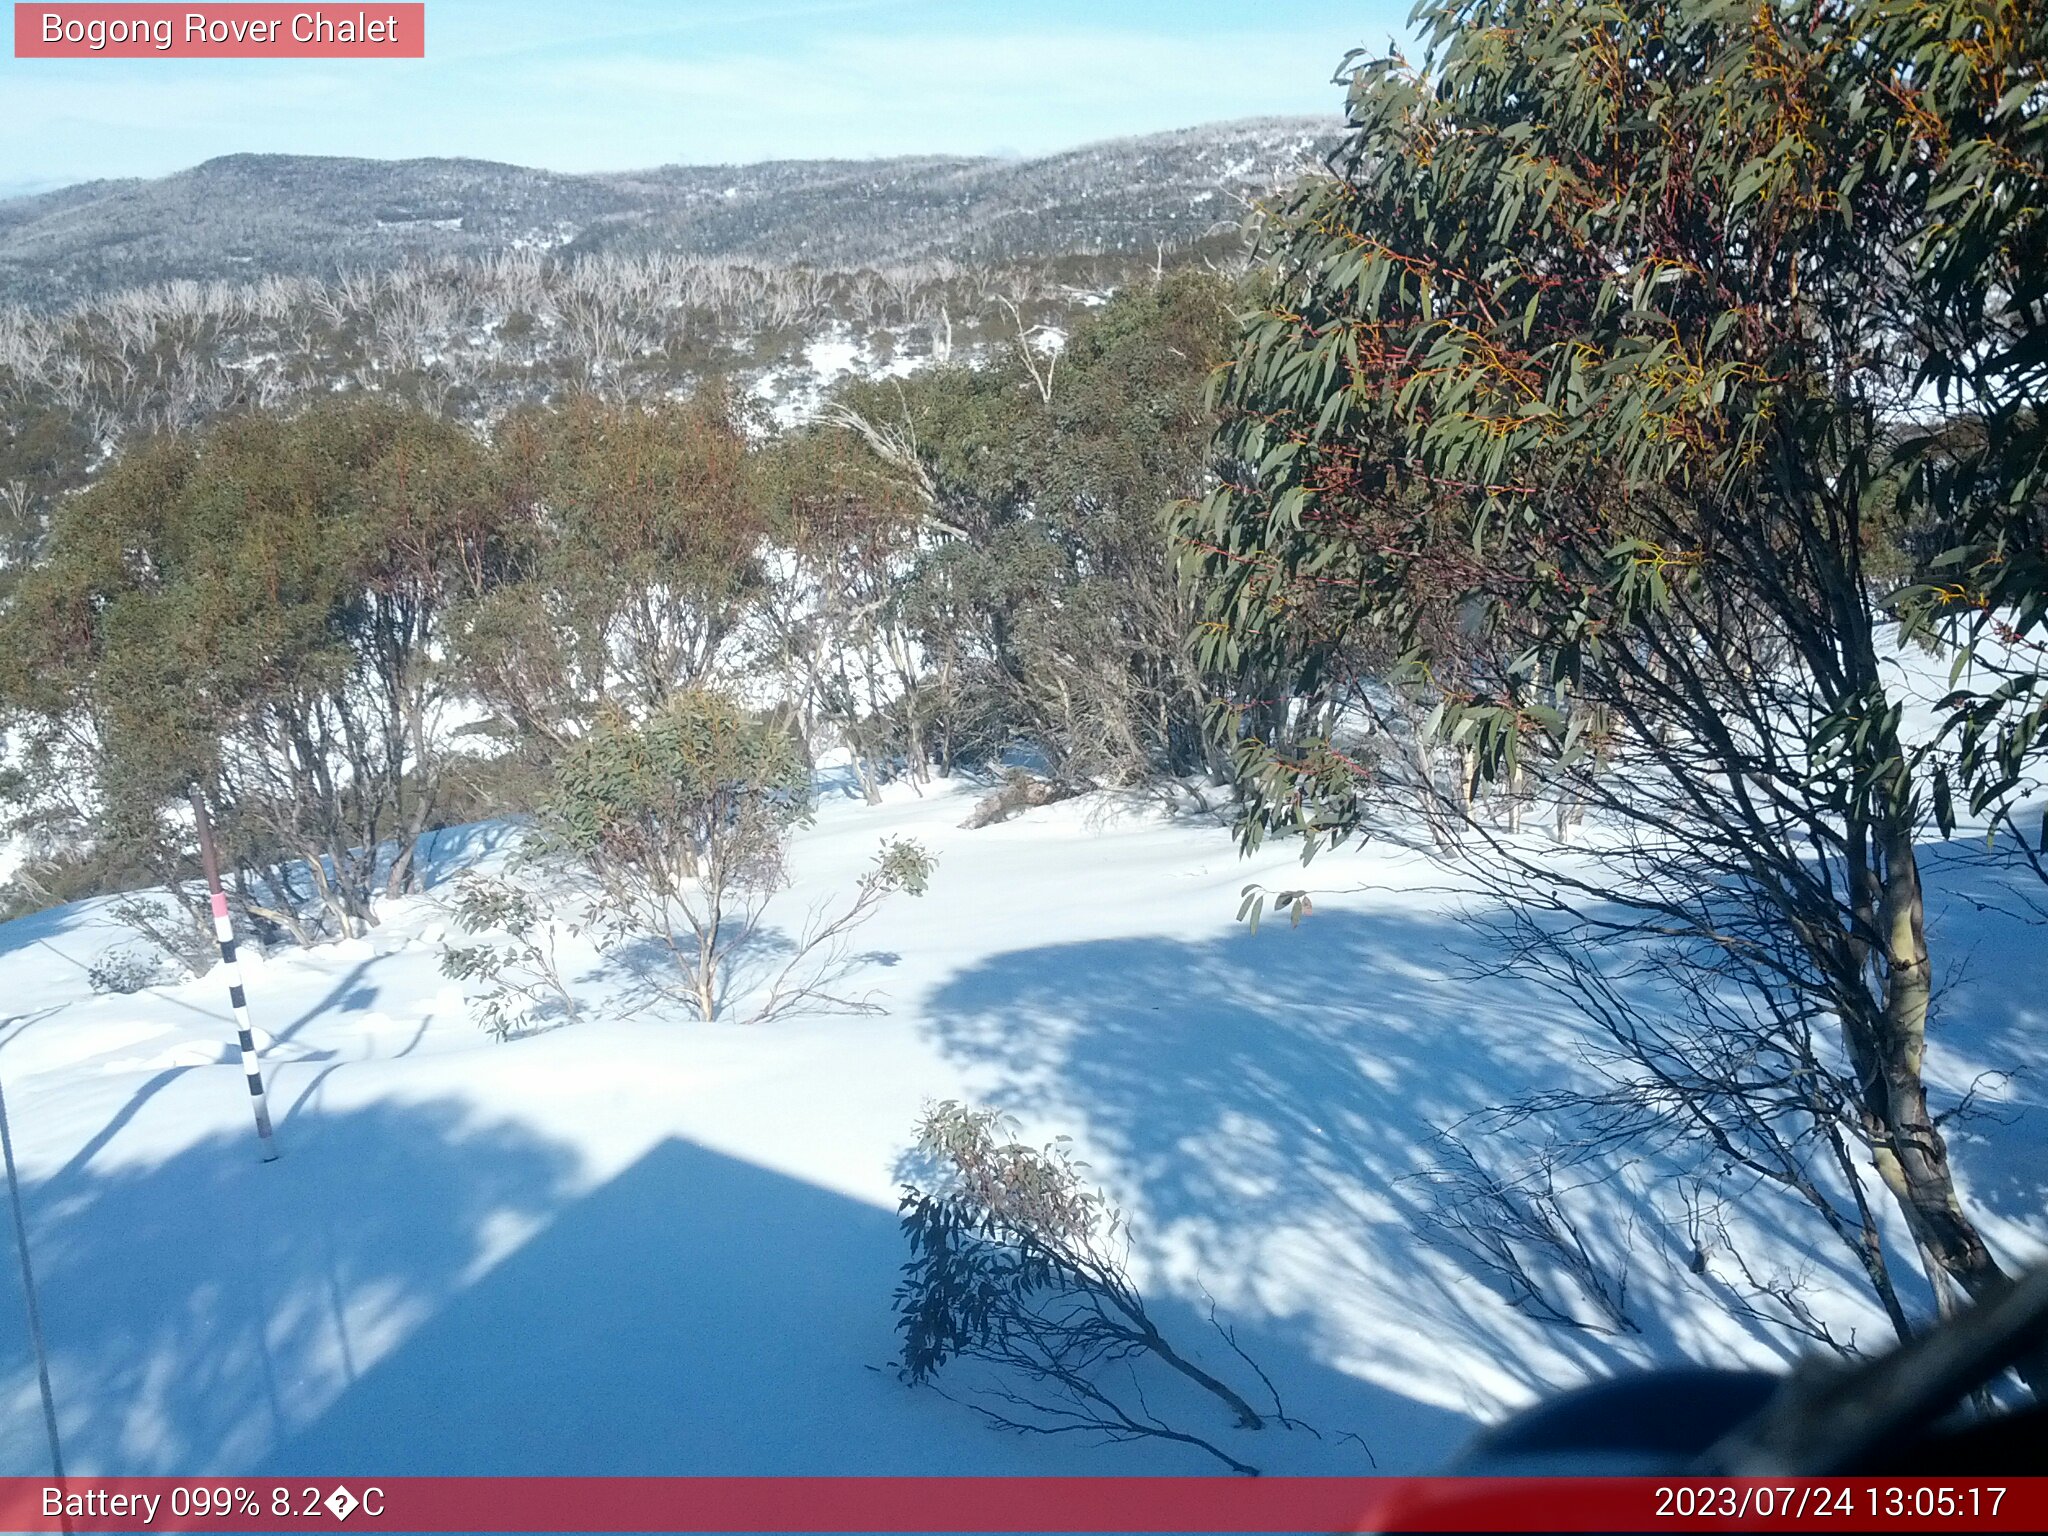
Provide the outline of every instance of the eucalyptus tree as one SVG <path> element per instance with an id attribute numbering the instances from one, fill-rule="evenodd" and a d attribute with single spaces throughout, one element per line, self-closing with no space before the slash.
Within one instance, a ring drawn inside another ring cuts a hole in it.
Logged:
<path id="1" fill-rule="evenodd" d="M 435 812 L 443 767 L 441 718 L 449 681 L 436 656 L 448 603 L 492 560 L 494 501 L 479 446 L 460 428 L 378 402 L 342 402 L 287 421 L 255 414 L 228 419 L 203 437 L 159 436 L 132 447 L 98 481 L 60 506 L 43 560 L 23 577 L 0 624 L 0 691 L 55 748 L 41 759 L 88 782 L 98 834 L 163 847 L 179 842 L 175 807 L 192 783 L 203 787 L 239 861 L 269 874 L 256 900 L 303 934 L 293 893 L 307 894 L 343 935 L 374 921 L 372 896 L 411 885 L 413 847 Z"/>
<path id="2" fill-rule="evenodd" d="M 503 519 L 504 558 L 456 616 L 456 648 L 468 685 L 490 709 L 492 727 L 550 759 L 581 734 L 606 706 L 643 717 L 678 692 L 698 688 L 729 672 L 743 622 L 763 589 L 759 553 L 763 518 L 740 400 L 709 388 L 686 402 L 610 403 L 582 395 L 557 408 L 521 412 L 500 423 L 493 443 Z"/>
<path id="3" fill-rule="evenodd" d="M 1346 722 L 1386 678 L 1431 698 L 1431 727 L 1463 750 L 1474 785 L 1524 775 L 1588 806 L 1613 835 L 1575 862 L 1551 859 L 1469 816 L 1471 865 L 1492 870 L 1518 931 L 1517 956 L 1606 1024 L 1612 1067 L 1629 1081 L 1620 1125 L 1699 1137 L 1712 1157 L 1797 1189 L 1849 1244 L 1900 1330 L 1906 1326 L 1862 1172 L 1890 1195 L 1937 1292 L 1985 1297 L 2009 1283 L 1958 1189 L 1923 1069 L 1934 980 L 1918 846 L 1951 816 L 1955 771 L 1997 799 L 1991 752 L 2025 755 L 2027 701 L 1980 704 L 1970 751 L 1910 731 L 1894 620 L 1940 632 L 1936 583 L 1895 590 L 1892 532 L 1911 527 L 1958 572 L 2038 567 L 2042 133 L 2048 17 L 2019 3 L 1675 0 L 1428 0 L 1417 12 L 1425 60 L 1353 57 L 1348 144 L 1271 216 L 1266 291 L 1221 388 L 1220 487 L 1179 519 L 1183 564 L 1207 605 L 1196 643 L 1216 673 L 1274 672 L 1292 679 L 1284 703 L 1225 697 L 1217 714 L 1250 795 L 1249 835 L 1291 824 L 1318 843 L 1361 831 L 1387 771 Z M 1984 452 L 1927 449 L 1945 398 L 1982 421 Z M 1978 613 L 2015 597 L 1970 590 Z"/>

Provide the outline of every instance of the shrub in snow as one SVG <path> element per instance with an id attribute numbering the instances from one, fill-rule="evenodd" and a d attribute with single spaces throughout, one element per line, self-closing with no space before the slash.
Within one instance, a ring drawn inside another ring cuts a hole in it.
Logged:
<path id="1" fill-rule="evenodd" d="M 807 817 L 810 784 L 804 753 L 793 732 L 717 693 L 694 689 L 674 695 L 641 722 L 610 715 L 562 753 L 549 818 L 553 840 L 596 888 L 589 921 L 608 944 L 651 943 L 673 969 L 672 992 L 705 1021 L 722 1016 L 742 961 L 759 957 L 764 919 L 773 896 L 786 885 L 785 858 L 790 833 Z M 758 1022 L 801 1007 L 864 1011 L 870 1005 L 834 990 L 850 965 L 844 943 L 890 893 L 922 894 L 932 862 L 918 844 L 887 842 L 846 906 L 834 913 L 814 908 L 746 1022 Z"/>
<path id="2" fill-rule="evenodd" d="M 486 988 L 471 1001 L 481 1025 L 500 1042 L 531 1029 L 550 1015 L 559 1014 L 573 1023 L 579 1015 L 576 1002 L 561 973 L 558 957 L 558 924 L 543 915 L 531 894 L 510 881 L 471 874 L 461 879 L 453 905 L 454 921 L 470 937 L 503 934 L 504 942 L 444 946 L 440 971 L 452 979 L 482 982 Z"/>
<path id="3" fill-rule="evenodd" d="M 1236 1390 L 1176 1349 L 1157 1328 L 1127 1270 L 1124 1218 L 1102 1193 L 1088 1186 L 1062 1142 L 1037 1149 L 1012 1140 L 1013 1127 L 997 1112 L 948 1102 L 927 1108 L 915 1144 L 930 1187 L 906 1183 L 899 1209 L 912 1252 L 894 1296 L 904 1379 L 923 1385 L 958 1358 L 993 1367 L 995 1384 L 974 1390 L 969 1403 L 999 1427 L 1031 1433 L 1084 1433 L 1113 1440 L 1164 1439 L 1199 1447 L 1241 1473 L 1256 1474 L 1253 1467 L 1206 1437 L 1172 1426 L 1155 1413 L 1139 1372 L 1169 1373 L 1223 1405 L 1238 1428 L 1259 1430 L 1267 1420 Z M 1242 1363 L 1271 1388 L 1225 1330 L 1218 1330 Z M 1292 1427 L 1275 1400 L 1272 1420 Z"/>
<path id="4" fill-rule="evenodd" d="M 130 895 L 110 904 L 108 917 L 144 941 L 144 949 L 160 962 L 158 980 L 204 974 L 218 954 L 209 916 L 202 918 L 195 909 L 199 902 L 186 902 L 170 896 Z"/>
<path id="5" fill-rule="evenodd" d="M 131 995 L 173 978 L 171 968 L 162 954 L 134 946 L 121 946 L 104 951 L 88 966 L 88 981 L 93 993 Z"/>
<path id="6" fill-rule="evenodd" d="M 859 959 L 849 953 L 847 941 L 854 930 L 866 922 L 885 899 L 896 892 L 921 897 L 928 887 L 936 862 L 924 847 L 911 839 L 885 838 L 876 856 L 857 882 L 852 900 L 840 908 L 815 907 L 785 960 L 746 1021 L 754 1024 L 797 1011 L 871 1013 L 881 1011 L 871 999 L 839 990 Z"/>

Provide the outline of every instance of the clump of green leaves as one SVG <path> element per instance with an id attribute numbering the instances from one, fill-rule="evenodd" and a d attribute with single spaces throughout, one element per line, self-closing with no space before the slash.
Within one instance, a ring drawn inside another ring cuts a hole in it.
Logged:
<path id="1" fill-rule="evenodd" d="M 557 1013 L 569 1023 L 578 1020 L 580 1010 L 560 968 L 559 938 L 577 935 L 578 927 L 548 918 L 531 892 L 510 880 L 469 873 L 460 880 L 452 906 L 456 923 L 469 937 L 492 937 L 492 942 L 444 946 L 440 964 L 441 974 L 457 980 L 481 983 L 484 988 L 471 1002 L 482 1027 L 500 1042 L 531 1031 Z"/>
<path id="2" fill-rule="evenodd" d="M 125 944 L 105 950 L 89 964 L 87 974 L 89 987 L 96 994 L 132 995 L 171 979 L 172 974 L 161 952 Z"/>
<path id="3" fill-rule="evenodd" d="M 925 895 L 937 862 L 922 845 L 911 839 L 892 837 L 885 839 L 869 873 L 863 879 L 862 890 L 872 888 L 879 894 L 899 892 L 915 897 Z"/>

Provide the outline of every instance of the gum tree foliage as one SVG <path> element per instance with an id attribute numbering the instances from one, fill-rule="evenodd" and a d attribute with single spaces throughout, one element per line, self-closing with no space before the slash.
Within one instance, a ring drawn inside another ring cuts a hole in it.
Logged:
<path id="1" fill-rule="evenodd" d="M 697 690 L 676 695 L 642 721 L 610 714 L 563 750 L 550 815 L 558 842 L 593 876 L 600 890 L 599 908 L 619 939 L 651 935 L 676 971 L 679 989 L 703 1020 L 717 1018 L 730 952 L 748 937 L 766 896 L 782 883 L 785 840 L 807 811 L 809 785 L 796 744 L 788 733 L 750 717 L 733 700 Z"/>
<path id="2" fill-rule="evenodd" d="M 1889 653 L 1893 620 L 1928 606 L 1879 582 L 1882 526 L 1922 528 L 1983 621 L 2039 629 L 2039 337 L 2044 12 L 2018 3 L 1432 0 L 1416 13 L 1429 56 L 1354 60 L 1348 145 L 1273 216 L 1266 297 L 1221 388 L 1223 484 L 1180 520 L 1183 560 L 1205 603 L 1201 657 L 1224 677 L 1261 667 L 1291 678 L 1285 712 L 1239 692 L 1220 711 L 1252 808 L 1247 834 L 1294 826 L 1316 845 L 1366 827 L 1382 771 L 1338 723 L 1396 681 L 1435 704 L 1426 726 L 1463 751 L 1471 787 L 1517 780 L 1579 799 L 1618 834 L 1584 876 L 1558 876 L 1467 817 L 1478 868 L 1497 874 L 1521 961 L 1604 1024 L 1626 1091 L 1607 1128 L 1699 1135 L 1710 1157 L 1796 1189 L 1850 1246 L 1903 1331 L 1864 1170 L 1893 1198 L 1936 1290 L 1986 1297 L 2009 1283 L 1958 1192 L 1922 1072 L 1934 980 L 1916 844 L 1950 817 L 1949 773 L 1981 768 L 1985 745 L 2039 730 L 2022 701 L 1978 717 L 1976 756 L 1909 740 Z M 1933 383 L 1976 421 L 1977 434 L 1925 431 Z M 1672 975 L 1674 1008 L 1642 1005 Z"/>
<path id="3" fill-rule="evenodd" d="M 1915 469 L 1902 494 L 1905 514 L 1919 530 L 1924 570 L 1900 602 L 1908 623 L 1953 647 L 1957 689 L 1947 701 L 1957 760 L 1936 782 L 1936 813 L 1950 826 L 1951 795 L 1996 818 L 2048 748 L 2048 331 L 2048 18 L 2039 7 L 2007 3 L 1982 9 L 1946 8 L 1926 26 L 1902 9 L 1887 14 L 1887 45 L 1915 60 L 1920 146 L 1933 211 L 1915 246 L 1924 390 L 1937 400 L 1944 425 L 1909 439 L 1902 455 Z M 2009 828 L 2048 854 L 2048 820 L 2036 829 Z"/>
<path id="4" fill-rule="evenodd" d="M 722 664 L 763 579 L 757 557 L 763 527 L 740 403 L 722 390 L 705 389 L 682 403 L 608 403 L 583 395 L 558 408 L 521 412 L 499 425 L 493 446 L 505 502 L 504 566 L 458 616 L 457 650 L 470 686 L 493 711 L 492 731 L 551 758 L 607 708 L 645 716 L 675 695 L 706 684 Z"/>
<path id="5" fill-rule="evenodd" d="M 91 446 L 77 417 L 52 401 L 44 390 L 35 389 L 0 367 L 0 603 L 38 551 L 57 499 L 84 482 L 91 460 Z"/>
<path id="6" fill-rule="evenodd" d="M 879 779 L 899 743 L 915 775 L 931 764 L 944 773 L 981 740 L 963 709 L 942 707 L 962 696 L 958 659 L 952 652 L 926 656 L 897 596 L 897 585 L 931 539 L 944 536 L 919 485 L 852 432 L 836 428 L 788 434 L 765 449 L 760 473 L 775 550 L 766 597 L 757 609 L 759 654 L 790 690 L 807 743 L 829 728 L 848 745 L 870 800 L 879 798 Z"/>
<path id="7" fill-rule="evenodd" d="M 1126 290 L 1075 324 L 1054 364 L 1041 337 L 1014 336 L 981 366 L 939 366 L 904 380 L 859 383 L 842 390 L 819 432 L 848 440 L 835 454 L 809 450 L 821 478 L 792 486 L 791 499 L 816 505 L 862 477 L 887 476 L 892 488 L 864 490 L 867 505 L 889 509 L 883 555 L 889 575 L 859 609 L 877 625 L 875 670 L 894 687 L 845 705 L 874 719 L 874 734 L 915 765 L 986 761 L 1013 743 L 1037 748 L 1055 780 L 1127 782 L 1158 767 L 1181 773 L 1204 765 L 1210 749 L 1201 729 L 1202 682 L 1184 647 L 1190 611 L 1163 550 L 1158 508 L 1206 488 L 1209 418 L 1202 391 L 1230 341 L 1230 289 L 1211 275 L 1185 270 Z"/>
<path id="8" fill-rule="evenodd" d="M 36 722 L 47 774 L 89 784 L 86 808 L 99 839 L 146 850 L 167 878 L 186 836 L 174 810 L 190 782 L 204 786 L 233 868 L 265 877 L 242 892 L 250 910 L 310 936 L 299 911 L 309 898 L 342 935 L 371 923 L 374 888 L 398 893 L 411 885 L 413 845 L 434 814 L 442 772 L 435 725 L 448 685 L 432 654 L 450 597 L 487 558 L 493 535 L 492 500 L 478 445 L 458 428 L 387 404 L 354 402 L 319 408 L 290 421 L 254 415 L 232 418 L 202 437 L 160 436 L 124 454 L 97 483 L 60 506 L 44 560 L 23 578 L 0 625 L 0 693 Z M 390 843 L 392 861 L 379 870 L 376 849 Z"/>

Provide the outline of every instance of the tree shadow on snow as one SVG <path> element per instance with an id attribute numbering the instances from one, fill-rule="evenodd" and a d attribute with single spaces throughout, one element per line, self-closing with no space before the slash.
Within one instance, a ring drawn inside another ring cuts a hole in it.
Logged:
<path id="1" fill-rule="evenodd" d="M 958 1402 L 901 1384 L 890 1365 L 896 1348 L 889 1300 L 905 1251 L 894 1213 L 673 1138 L 591 1193 L 563 1208 L 538 1236 L 452 1301 L 263 1463 L 265 1472 L 403 1475 L 861 1475 L 1200 1472 L 1219 1470 L 1207 1457 L 1172 1446 L 1095 1447 L 999 1434 Z M 1471 1426 L 1406 1403 L 1448 1446 Z M 1289 1374 L 1330 1374 L 1304 1361 L 1286 1360 Z M 1344 1470 L 1369 1471 L 1364 1455 L 1349 1450 Z M 1261 1435 L 1232 1446 L 1257 1460 Z"/>
<path id="2" fill-rule="evenodd" d="M 1584 1078 L 1582 1022 L 1526 982 L 1470 974 L 1475 935 L 1454 918 L 1335 910 L 1298 927 L 1237 928 L 1205 940 L 1113 939 L 1007 952 L 965 972 L 932 993 L 923 1006 L 948 1053 L 1003 1086 L 991 1096 L 1041 1134 L 1072 1130 L 1103 1163 L 1099 1175 L 1136 1221 L 1140 1248 L 1182 1296 L 1213 1292 L 1227 1318 L 1255 1317 L 1298 1338 L 1300 1351 L 1372 1381 L 1408 1383 L 1475 1416 L 1616 1369 L 1689 1359 L 1728 1364 L 1733 1341 L 1753 1359 L 1796 1357 L 1785 1337 L 1722 1317 L 1714 1280 L 1693 1278 L 1664 1191 L 1686 1166 L 1648 1153 L 1574 1205 L 1590 1244 L 1610 1264 L 1629 1253 L 1627 1309 L 1643 1332 L 1611 1334 L 1542 1323 L 1514 1307 L 1469 1260 L 1422 1237 L 1441 1198 L 1423 1173 L 1441 1158 L 1429 1135 L 1483 1109 Z M 1804 1216 L 1771 1237 L 1771 1257 L 1804 1269 L 1832 1291 L 1860 1293 L 1848 1258 Z M 1522 1150 L 1467 1131 L 1475 1150 L 1511 1162 Z"/>
<path id="3" fill-rule="evenodd" d="M 98 1162 L 23 1188 L 68 1469 L 93 1473 L 167 1474 L 238 1470 L 312 1419 L 392 1337 L 441 1305 L 465 1283 L 488 1235 L 505 1224 L 538 1221 L 564 1199 L 576 1163 L 571 1155 L 516 1126 L 484 1120 L 462 1104 L 447 1101 L 296 1118 L 282 1160 L 259 1163 L 253 1132 L 201 1140 L 156 1163 Z M 45 1469 L 47 1454 L 25 1345 L 0 1355 L 0 1400 L 20 1403 L 25 1411 L 0 1417 L 0 1469 L 21 1475 Z"/>
<path id="4" fill-rule="evenodd" d="M 2030 1240 L 2037 1256 L 2048 1242 L 2048 1055 L 2048 888 L 2019 861 L 1962 839 L 1922 848 L 1930 944 L 1937 959 L 1936 994 L 1928 1028 L 1927 1078 L 1939 1111 L 1974 1090 L 1973 1112 L 1951 1120 L 1945 1128 L 1967 1200 L 2001 1219 L 2009 1249 Z"/>
<path id="5" fill-rule="evenodd" d="M 207 1138 L 153 1164 L 101 1167 L 26 1191 L 67 1461 L 83 1474 L 801 1474 L 1211 1471 L 1207 1459 L 1167 1446 L 1091 1448 L 997 1434 L 959 1404 L 897 1381 L 890 1296 L 905 1251 L 893 1213 L 675 1139 L 662 1142 L 618 1175 L 589 1189 L 572 1150 L 451 1100 L 300 1116 L 280 1162 L 259 1164 L 251 1136 Z M 0 1472 L 34 1475 L 46 1461 L 26 1344 L 0 1345 L 0 1401 L 21 1408 L 0 1417 Z M 1335 1376 L 1255 1331 L 1245 1344 L 1291 1382 Z M 1469 1425 L 1386 1394 L 1423 1434 L 1451 1447 Z M 1248 1436 L 1255 1450 L 1301 1453 L 1278 1436 Z M 1363 1457 L 1338 1444 L 1336 1470 L 1367 1470 Z M 1169 1313 L 1164 1321 L 1191 1338 L 1198 1320 Z"/>

